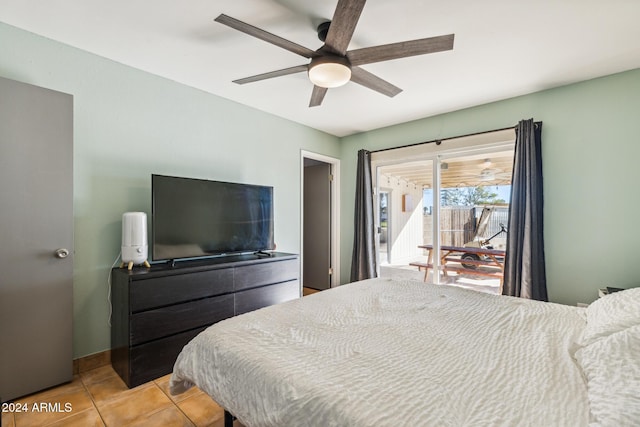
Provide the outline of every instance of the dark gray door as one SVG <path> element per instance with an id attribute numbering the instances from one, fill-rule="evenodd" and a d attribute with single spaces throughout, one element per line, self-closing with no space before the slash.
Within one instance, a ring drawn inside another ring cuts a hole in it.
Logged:
<path id="1" fill-rule="evenodd" d="M 316 161 L 304 168 L 304 225 L 303 230 L 304 234 L 303 243 L 303 283 L 304 287 L 322 290 L 330 287 L 331 279 L 331 164 Z"/>
<path id="2" fill-rule="evenodd" d="M 72 380 L 72 375 L 73 263 L 73 195 L 72 190 L 73 98 L 69 95 L 6 79 L 0 79 L 0 398 L 4 401 Z"/>

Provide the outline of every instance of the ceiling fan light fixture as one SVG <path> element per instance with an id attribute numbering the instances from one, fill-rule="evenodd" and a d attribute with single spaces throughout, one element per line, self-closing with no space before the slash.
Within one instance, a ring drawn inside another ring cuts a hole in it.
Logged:
<path id="1" fill-rule="evenodd" d="M 309 65 L 308 74 L 310 80 L 314 85 L 325 88 L 334 88 L 342 86 L 351 80 L 351 67 L 349 61 L 345 58 L 337 56 L 320 56 L 313 59 Z"/>

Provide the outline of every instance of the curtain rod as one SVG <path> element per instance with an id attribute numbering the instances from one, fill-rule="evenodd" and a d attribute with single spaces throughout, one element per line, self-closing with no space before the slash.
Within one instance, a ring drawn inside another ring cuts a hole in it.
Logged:
<path id="1" fill-rule="evenodd" d="M 438 139 L 399 146 L 387 148 L 376 150 L 371 151 L 371 153 L 375 153 L 387 151 L 415 146 L 426 144 L 435 143 L 439 145 L 444 141 L 452 139 L 456 139 L 460 138 L 480 135 L 490 133 L 513 129 L 515 130 L 517 125 L 515 126 L 507 127 L 499 129 L 484 131 L 462 135 L 444 138 L 445 139 Z M 533 122 L 536 127 L 543 123 L 539 120 L 538 122 Z"/>

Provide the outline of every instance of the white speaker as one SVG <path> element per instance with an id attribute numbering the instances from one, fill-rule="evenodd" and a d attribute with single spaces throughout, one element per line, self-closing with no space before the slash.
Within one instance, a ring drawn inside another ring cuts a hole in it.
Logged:
<path id="1" fill-rule="evenodd" d="M 150 266 L 147 260 L 148 255 L 147 234 L 147 218 L 145 212 L 125 212 L 122 217 L 122 243 L 121 247 L 122 267 L 127 264 L 130 271 L 134 265 L 144 264 L 147 268 Z"/>

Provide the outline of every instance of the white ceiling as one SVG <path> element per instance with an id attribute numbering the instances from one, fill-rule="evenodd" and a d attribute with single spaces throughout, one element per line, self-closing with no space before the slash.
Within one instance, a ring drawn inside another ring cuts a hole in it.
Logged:
<path id="1" fill-rule="evenodd" d="M 304 58 L 215 22 L 213 18 L 223 13 L 315 50 L 321 46 L 315 31 L 317 24 L 332 17 L 337 1 L 299 0 L 192 0 L 184 2 L 164 0 L 1 0 L 0 21 L 67 44 L 338 136 L 343 136 L 640 67 L 640 1 L 636 0 L 447 0 L 371 0 L 366 4 L 349 49 L 454 33 L 455 43 L 452 51 L 365 65 L 361 67 L 405 90 L 394 98 L 389 98 L 354 83 L 329 91 L 320 107 L 308 108 L 312 86 L 304 72 L 240 86 L 231 82 L 235 79 L 306 63 Z"/>

